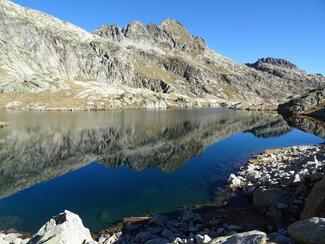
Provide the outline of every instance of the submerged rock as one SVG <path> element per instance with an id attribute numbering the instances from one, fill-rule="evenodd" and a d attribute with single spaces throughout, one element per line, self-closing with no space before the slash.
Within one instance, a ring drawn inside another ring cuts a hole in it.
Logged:
<path id="1" fill-rule="evenodd" d="M 57 215 L 53 217 L 36 233 L 30 241 L 29 244 L 80 244 L 89 243 L 87 244 L 97 243 L 92 238 L 89 229 L 84 227 L 82 221 L 79 216 L 69 211 L 65 210 L 64 212 Z"/>
<path id="2" fill-rule="evenodd" d="M 325 218 L 321 218 L 315 217 L 314 218 L 298 221 L 290 225 L 288 228 L 289 233 L 297 242 L 307 244 L 321 244 L 325 243 Z"/>

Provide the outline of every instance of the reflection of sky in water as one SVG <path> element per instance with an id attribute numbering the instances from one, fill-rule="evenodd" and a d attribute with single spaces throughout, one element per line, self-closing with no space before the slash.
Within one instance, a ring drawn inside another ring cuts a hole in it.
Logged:
<path id="1" fill-rule="evenodd" d="M 189 160 L 179 169 L 170 173 L 165 173 L 159 169 L 148 168 L 138 172 L 125 167 L 109 168 L 100 163 L 95 162 L 84 167 L 48 181 L 37 184 L 27 189 L 6 198 L 0 200 L 0 229 L 14 227 L 19 230 L 35 231 L 53 215 L 67 209 L 79 214 L 87 226 L 94 230 L 98 230 L 126 216 L 132 216 L 158 213 L 176 210 L 183 206 L 210 202 L 216 187 L 223 184 L 233 170 L 235 164 L 264 149 L 303 144 L 314 144 L 324 141 L 317 137 L 295 129 L 281 136 L 266 138 L 259 138 L 250 133 L 238 133 L 212 144 L 206 148 L 202 154 Z"/>

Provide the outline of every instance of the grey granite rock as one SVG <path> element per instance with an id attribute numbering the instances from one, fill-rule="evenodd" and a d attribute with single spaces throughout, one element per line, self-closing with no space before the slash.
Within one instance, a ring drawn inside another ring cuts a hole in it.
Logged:
<path id="1" fill-rule="evenodd" d="M 31 244 L 43 244 L 58 243 L 63 244 L 80 243 L 94 243 L 92 238 L 88 229 L 84 227 L 82 221 L 79 216 L 66 210 L 62 213 L 56 216 L 51 219 L 38 231 L 28 243 Z"/>
<path id="2" fill-rule="evenodd" d="M 237 244 L 241 243 L 250 244 L 266 244 L 266 241 L 267 237 L 265 233 L 260 231 L 248 231 L 250 232 L 246 232 L 235 234 L 230 236 L 220 237 L 215 239 L 210 242 L 212 244 Z"/>
<path id="3" fill-rule="evenodd" d="M 285 115 L 309 115 L 317 118 L 323 121 L 325 120 L 325 87 L 323 87 L 323 88 L 311 91 L 304 95 L 300 97 L 293 99 L 286 103 L 279 105 L 278 110 L 281 113 Z"/>
<path id="4" fill-rule="evenodd" d="M 306 200 L 306 203 L 302 213 L 301 214 L 301 218 L 304 219 L 314 217 L 321 217 L 325 218 L 325 177 L 323 177 L 323 179 L 314 185 L 311 192 Z"/>
<path id="5" fill-rule="evenodd" d="M 288 227 L 289 234 L 299 243 L 310 244 L 321 244 L 325 243 L 325 219 L 323 218 L 319 218 L 316 217 L 308 219 L 299 221 L 292 224 Z"/>

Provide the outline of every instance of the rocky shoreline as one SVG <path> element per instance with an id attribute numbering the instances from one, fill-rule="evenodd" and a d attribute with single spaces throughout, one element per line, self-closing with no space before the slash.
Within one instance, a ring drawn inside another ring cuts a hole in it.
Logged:
<path id="1" fill-rule="evenodd" d="M 35 235 L 28 238 L 26 235 L 14 233 L 0 233 L 0 244 L 15 243 L 19 244 L 32 243 L 97 243 L 101 244 L 118 243 L 227 243 L 324 243 L 325 237 L 325 144 L 320 144 L 313 146 L 298 146 L 269 150 L 251 158 L 237 173 L 230 175 L 228 185 L 224 188 L 217 190 L 220 197 L 218 204 L 192 209 L 187 209 L 173 216 L 159 215 L 152 217 L 141 217 L 125 218 L 123 222 L 111 228 L 92 235 L 83 225 L 79 216 L 67 211 L 54 217 L 41 228 Z M 241 198 L 240 204 L 235 200 Z"/>

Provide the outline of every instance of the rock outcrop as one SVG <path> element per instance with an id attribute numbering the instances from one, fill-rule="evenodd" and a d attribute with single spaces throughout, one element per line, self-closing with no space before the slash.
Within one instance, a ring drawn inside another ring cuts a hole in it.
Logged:
<path id="1" fill-rule="evenodd" d="M 325 176 L 321 181 L 316 183 L 313 187 L 311 192 L 306 200 L 306 203 L 303 211 L 300 218 L 304 219 L 314 217 L 320 217 L 325 218 Z"/>
<path id="2" fill-rule="evenodd" d="M 167 19 L 159 25 L 152 24 L 146 25 L 139 22 L 133 22 L 122 28 L 115 25 L 105 25 L 92 33 L 40 12 L 25 8 L 5 0 L 0 0 L 0 108 L 11 109 L 55 110 L 92 110 L 140 108 L 196 107 L 217 106 L 230 106 L 241 103 L 241 107 L 260 107 L 266 105 L 272 109 L 276 109 L 276 105 L 294 94 L 304 94 L 306 90 L 313 89 L 324 83 L 325 77 L 308 74 L 287 61 L 275 59 L 263 59 L 252 65 L 241 65 L 211 50 L 203 39 L 193 35 L 175 20 Z"/>
<path id="3" fill-rule="evenodd" d="M 290 234 L 298 243 L 311 244 L 321 244 L 325 242 L 325 219 L 323 218 L 319 218 L 315 217 L 308 219 L 299 221 L 292 224 L 288 227 L 288 230 Z"/>
<path id="4" fill-rule="evenodd" d="M 300 97 L 293 99 L 286 103 L 279 105 L 278 110 L 281 113 L 285 115 L 294 115 L 292 116 L 301 115 L 308 115 L 319 119 L 324 121 L 325 119 L 325 86 L 324 88 L 311 91 L 308 93 Z"/>
<path id="5" fill-rule="evenodd" d="M 69 244 L 73 243 L 78 244 L 92 244 L 96 243 L 91 237 L 89 229 L 84 227 L 82 221 L 79 216 L 69 211 L 65 210 L 64 212 L 57 215 L 50 219 L 32 238 L 29 242 L 31 244 L 49 244 L 53 243 L 64 244 Z"/>
<path id="6" fill-rule="evenodd" d="M 267 236 L 264 232 L 258 231 L 251 231 L 249 232 L 239 233 L 229 236 L 224 237 L 220 237 L 209 242 L 211 244 L 225 244 L 240 243 L 259 244 L 266 244 Z"/>

